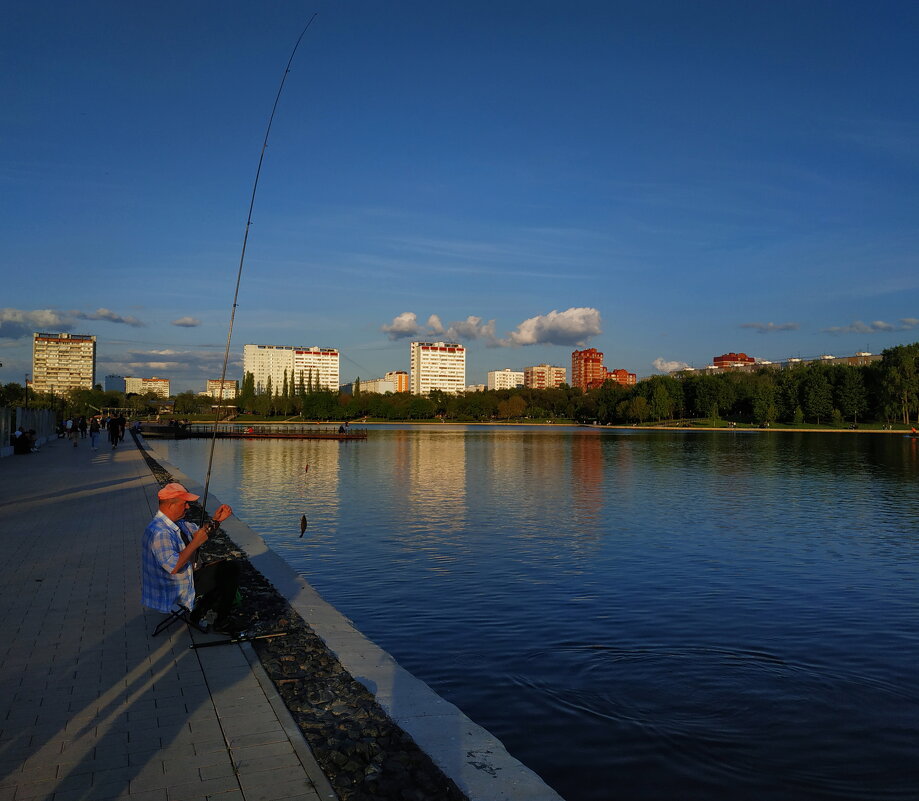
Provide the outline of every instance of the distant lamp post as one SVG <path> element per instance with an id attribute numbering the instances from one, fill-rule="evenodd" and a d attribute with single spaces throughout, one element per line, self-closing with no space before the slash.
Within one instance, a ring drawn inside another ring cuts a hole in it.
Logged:
<path id="1" fill-rule="evenodd" d="M 25 375 L 24 392 L 25 390 L 25 408 L 28 409 L 28 399 L 29 401 L 28 391 L 29 375 L 27 372 Z"/>

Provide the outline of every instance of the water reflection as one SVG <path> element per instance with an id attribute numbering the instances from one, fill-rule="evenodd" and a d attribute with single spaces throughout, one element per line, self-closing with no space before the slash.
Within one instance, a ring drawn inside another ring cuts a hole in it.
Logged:
<path id="1" fill-rule="evenodd" d="M 605 479 L 603 437 L 599 432 L 570 438 L 570 484 L 572 517 L 580 536 L 595 538 L 600 536 L 604 498 L 603 486 Z"/>
<path id="2" fill-rule="evenodd" d="M 711 433 L 620 433 L 554 429 L 445 427 L 376 431 L 363 443 L 235 443 L 221 453 L 211 486 L 327 597 L 397 659 L 489 729 L 571 801 L 668 798 L 863 799 L 915 797 L 914 747 L 919 740 L 919 636 L 914 621 L 919 599 L 919 456 L 916 441 L 894 436 Z M 204 476 L 205 445 L 185 440 L 169 456 L 193 477 Z M 305 503 L 312 509 L 308 542 L 290 535 Z"/>
<path id="3" fill-rule="evenodd" d="M 338 442 L 280 440 L 269 447 L 260 447 L 261 442 L 233 442 L 237 446 L 235 454 L 228 454 L 229 459 L 220 461 L 222 465 L 230 460 L 236 464 L 238 472 L 236 490 L 247 507 L 253 507 L 265 501 L 266 477 L 275 485 L 274 498 L 288 505 L 300 501 L 304 512 L 309 511 L 315 519 L 323 518 L 336 519 L 339 513 L 340 449 Z"/>
<path id="4" fill-rule="evenodd" d="M 401 488 L 408 504 L 406 521 L 418 537 L 449 538 L 452 533 L 463 529 L 466 522 L 467 507 L 466 486 L 466 438 L 462 432 L 440 434 L 429 439 L 421 439 L 410 432 L 397 432 L 396 439 L 407 443 Z"/>

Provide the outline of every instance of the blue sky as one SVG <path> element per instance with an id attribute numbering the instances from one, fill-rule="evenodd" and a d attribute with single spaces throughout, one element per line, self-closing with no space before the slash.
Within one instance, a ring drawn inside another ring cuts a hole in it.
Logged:
<path id="1" fill-rule="evenodd" d="M 407 368 L 410 339 L 457 337 L 468 346 L 467 381 L 484 382 L 488 370 L 547 362 L 567 367 L 578 342 L 604 350 L 607 366 L 647 375 L 680 363 L 702 366 L 731 349 L 766 359 L 845 354 L 919 340 L 919 5 L 905 2 L 631 2 L 627 3 L 469 2 L 218 3 L 197 2 L 8 4 L 0 36 L 0 265 L 0 382 L 21 381 L 30 368 L 32 330 L 96 334 L 99 382 L 108 373 L 171 378 L 174 390 L 199 389 L 220 371 L 248 204 L 267 119 L 291 48 L 312 13 L 319 12 L 292 65 L 266 153 L 241 285 L 228 377 L 238 377 L 243 343 L 339 347 L 343 381 Z"/>

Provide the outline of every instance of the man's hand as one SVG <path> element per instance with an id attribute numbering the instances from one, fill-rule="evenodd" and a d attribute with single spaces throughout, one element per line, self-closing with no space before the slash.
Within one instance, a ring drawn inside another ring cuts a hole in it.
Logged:
<path id="1" fill-rule="evenodd" d="M 213 521 L 217 523 L 223 522 L 225 520 L 234 513 L 229 505 L 223 504 L 215 512 L 212 517 Z"/>

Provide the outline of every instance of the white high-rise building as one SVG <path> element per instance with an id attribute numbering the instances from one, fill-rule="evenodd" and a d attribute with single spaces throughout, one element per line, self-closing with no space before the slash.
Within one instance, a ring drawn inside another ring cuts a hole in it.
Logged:
<path id="1" fill-rule="evenodd" d="M 66 333 L 43 333 L 35 332 L 33 338 L 32 389 L 37 392 L 52 392 L 60 394 L 76 389 L 92 389 L 94 385 L 96 356 L 96 337 L 92 335 L 81 335 Z"/>
<path id="2" fill-rule="evenodd" d="M 459 393 L 465 390 L 465 347 L 455 343 L 433 342 L 411 342 L 410 347 L 410 389 L 413 394 L 425 395 L 434 390 L 440 390 L 451 393 Z"/>
<path id="3" fill-rule="evenodd" d="M 524 386 L 524 373 L 521 371 L 513 371 L 508 368 L 497 371 L 489 371 L 487 374 L 487 389 L 492 390 L 512 389 Z"/>
<path id="4" fill-rule="evenodd" d="M 335 349 L 314 347 L 258 345 L 246 344 L 243 350 L 243 373 L 253 373 L 256 392 L 261 393 L 265 391 L 270 377 L 272 390 L 278 392 L 283 386 L 285 374 L 289 382 L 293 381 L 294 389 L 298 388 L 301 378 L 305 387 L 321 388 L 338 391 L 339 385 L 339 352 Z"/>
<path id="5" fill-rule="evenodd" d="M 125 377 L 125 390 L 126 394 L 132 394 L 144 395 L 151 393 L 165 399 L 169 399 L 171 392 L 169 379 L 163 379 L 155 377 L 150 378 L 134 377 Z"/>

